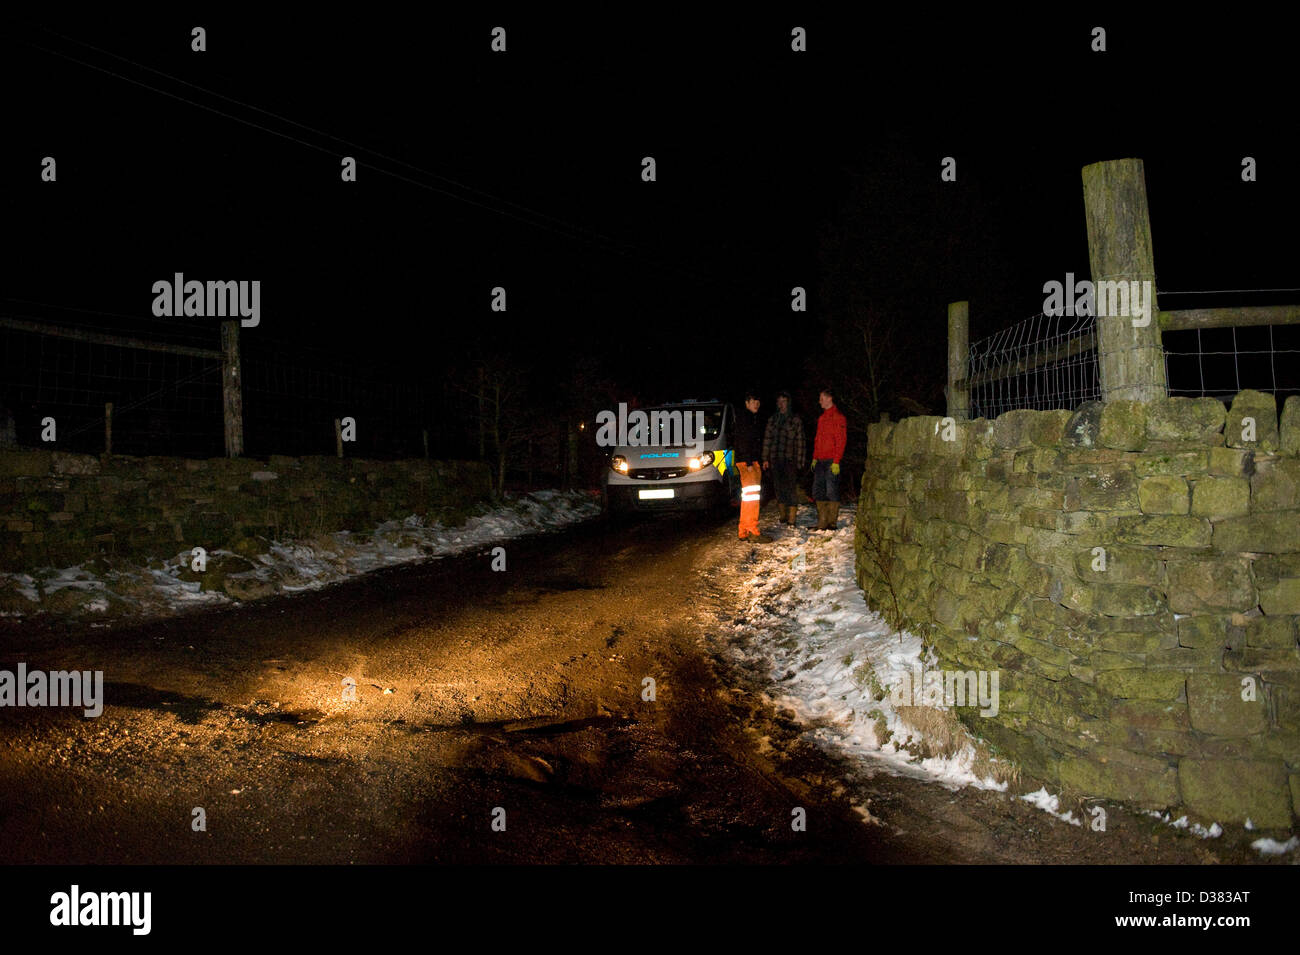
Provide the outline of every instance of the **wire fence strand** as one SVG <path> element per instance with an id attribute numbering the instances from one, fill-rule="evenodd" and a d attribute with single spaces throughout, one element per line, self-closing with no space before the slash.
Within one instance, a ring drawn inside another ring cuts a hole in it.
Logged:
<path id="1" fill-rule="evenodd" d="M 1166 374 L 1170 396 L 1211 397 L 1228 400 L 1244 388 L 1272 393 L 1280 403 L 1291 395 L 1300 394 L 1300 327 L 1293 325 L 1262 325 L 1237 327 L 1166 331 L 1162 333 Z"/>
<path id="2" fill-rule="evenodd" d="M 187 335 L 195 355 L 158 350 L 174 343 L 132 328 L 134 338 L 105 342 L 102 325 L 23 320 L 20 327 L 0 326 L 3 392 L 0 396 L 0 443 L 92 453 L 104 452 L 111 403 L 112 451 L 120 454 L 213 457 L 225 454 L 222 373 L 218 330 L 214 327 Z M 350 453 L 376 457 L 422 456 L 427 439 L 436 453 L 457 439 L 434 412 L 435 393 L 423 382 L 384 380 L 380 374 L 365 375 L 324 354 L 300 353 L 293 356 L 251 335 L 241 343 L 241 383 L 245 453 L 253 456 L 327 454 L 335 450 L 334 419 L 354 418 L 357 434 Z M 53 421 L 55 441 L 44 440 Z M 94 332 L 89 341 L 78 332 Z"/>

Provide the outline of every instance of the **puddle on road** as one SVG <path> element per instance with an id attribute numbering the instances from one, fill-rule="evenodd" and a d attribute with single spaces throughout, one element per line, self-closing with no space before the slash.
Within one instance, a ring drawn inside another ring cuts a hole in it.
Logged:
<path id="1" fill-rule="evenodd" d="M 508 721 L 502 724 L 495 724 L 505 733 L 523 733 L 533 737 L 555 735 L 574 732 L 593 727 L 605 727 L 620 728 L 637 724 L 637 720 L 630 717 L 622 717 L 610 715 L 600 715 L 590 717 L 557 722 L 545 717 L 546 721 L 538 723 L 534 720 Z"/>
<path id="2" fill-rule="evenodd" d="M 537 717 L 520 720 L 474 721 L 450 723 L 409 723 L 400 719 L 391 721 L 389 725 L 408 733 L 432 733 L 454 731 L 481 733 L 523 734 L 529 737 L 551 736 L 575 732 L 594 727 L 623 728 L 638 723 L 635 718 L 610 715 L 599 715 L 583 718 L 557 721 L 554 717 Z"/>
<path id="3" fill-rule="evenodd" d="M 548 578 L 531 584 L 530 589 L 553 593 L 563 593 L 584 590 L 600 590 L 605 589 L 605 585 L 600 583 L 594 583 L 572 575 L 562 575 Z"/>
<path id="4" fill-rule="evenodd" d="M 312 726 L 322 721 L 326 715 L 323 711 L 312 708 L 297 710 L 286 710 L 274 709 L 266 711 L 244 708 L 231 708 L 236 715 L 249 722 L 259 725 L 285 724 L 295 726 Z"/>
<path id="5" fill-rule="evenodd" d="M 114 682 L 105 684 L 104 695 L 108 706 L 115 708 L 130 708 L 161 711 L 171 713 L 184 723 L 196 725 L 202 721 L 208 713 L 226 708 L 224 704 L 208 698 L 188 695 L 140 684 Z"/>

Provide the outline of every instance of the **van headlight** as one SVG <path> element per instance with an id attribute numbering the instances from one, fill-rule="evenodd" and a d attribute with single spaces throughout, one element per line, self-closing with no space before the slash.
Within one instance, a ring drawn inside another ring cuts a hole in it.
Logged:
<path id="1" fill-rule="evenodd" d="M 713 452 L 709 451 L 703 451 L 698 455 L 690 458 L 687 463 L 690 470 L 698 470 L 711 464 L 713 459 Z"/>
<path id="2" fill-rule="evenodd" d="M 627 459 L 622 455 L 612 455 L 611 462 L 611 468 L 617 472 L 627 474 L 629 469 Z"/>

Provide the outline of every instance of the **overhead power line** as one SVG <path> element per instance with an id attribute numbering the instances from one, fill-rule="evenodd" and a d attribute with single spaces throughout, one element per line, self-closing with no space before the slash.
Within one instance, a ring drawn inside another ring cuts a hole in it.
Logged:
<path id="1" fill-rule="evenodd" d="M 428 182 L 424 182 L 370 161 L 370 168 L 399 181 L 572 240 L 585 241 L 626 258 L 638 258 L 656 267 L 676 272 L 698 281 L 721 283 L 737 289 L 750 289 L 743 283 L 704 274 L 677 263 L 648 254 L 644 249 L 477 188 L 257 106 L 211 90 L 136 61 L 37 24 L 28 24 L 45 33 L 243 109 L 249 110 L 345 146 L 349 149 L 404 168 L 454 187 L 459 192 Z M 336 150 L 146 82 L 59 50 L 28 41 L 26 45 L 45 54 L 58 57 L 145 89 L 316 151 L 336 156 Z"/>

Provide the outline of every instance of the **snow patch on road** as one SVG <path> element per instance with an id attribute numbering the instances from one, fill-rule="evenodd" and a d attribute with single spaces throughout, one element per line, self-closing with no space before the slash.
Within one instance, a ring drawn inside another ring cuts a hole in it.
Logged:
<path id="1" fill-rule="evenodd" d="M 807 735 L 828 750 L 856 757 L 864 768 L 882 766 L 892 772 L 938 782 L 953 790 L 966 785 L 1005 792 L 1007 784 L 975 772 L 977 754 L 969 743 L 950 756 L 922 758 L 915 753 L 925 739 L 915 727 L 902 719 L 889 697 L 889 689 L 920 666 L 932 668 L 936 661 L 914 633 L 894 631 L 881 616 L 869 609 L 854 576 L 854 514 L 842 511 L 839 529 L 833 533 L 813 531 L 807 524 L 772 532 L 783 535 L 769 545 L 753 545 L 752 558 L 742 566 L 748 576 L 738 583 L 746 607 L 738 618 L 723 625 L 724 652 L 733 664 L 769 686 L 765 696 L 779 709 L 788 708 L 811 727 Z"/>

